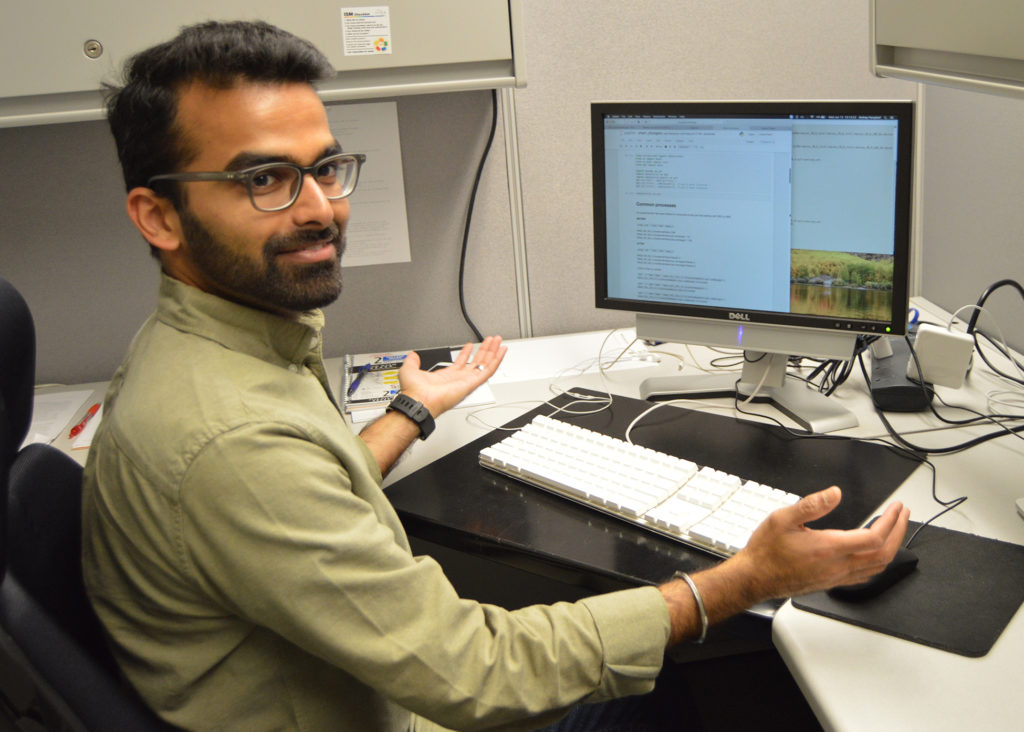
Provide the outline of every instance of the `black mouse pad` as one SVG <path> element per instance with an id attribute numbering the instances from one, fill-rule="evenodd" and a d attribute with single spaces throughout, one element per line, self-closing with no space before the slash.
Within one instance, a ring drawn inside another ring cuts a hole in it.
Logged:
<path id="1" fill-rule="evenodd" d="M 924 528 L 909 547 L 920 557 L 916 570 L 878 596 L 864 601 L 846 601 L 835 599 L 823 591 L 792 599 L 797 608 L 968 657 L 980 657 L 988 652 L 1024 601 L 1024 546 L 932 526 Z M 913 523 L 908 535 L 917 527 Z"/>

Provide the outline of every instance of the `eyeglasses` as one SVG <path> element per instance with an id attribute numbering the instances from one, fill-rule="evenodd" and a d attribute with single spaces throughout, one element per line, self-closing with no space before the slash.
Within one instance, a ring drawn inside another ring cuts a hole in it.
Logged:
<path id="1" fill-rule="evenodd" d="M 307 167 L 285 162 L 268 163 L 237 171 L 205 172 L 186 172 L 153 176 L 147 182 L 148 187 L 159 181 L 233 181 L 245 184 L 252 204 L 258 211 L 269 212 L 280 211 L 293 205 L 298 198 L 305 174 L 312 175 L 330 201 L 346 198 L 355 190 L 361 165 L 365 162 L 366 155 L 356 153 L 338 153 L 326 157 Z"/>

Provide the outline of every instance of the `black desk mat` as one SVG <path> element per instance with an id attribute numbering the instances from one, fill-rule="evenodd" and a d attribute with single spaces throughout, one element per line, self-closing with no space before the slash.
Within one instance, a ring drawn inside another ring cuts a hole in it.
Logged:
<path id="1" fill-rule="evenodd" d="M 721 561 L 717 557 L 485 469 L 478 464 L 479 450 L 506 437 L 508 432 L 495 430 L 390 485 L 386 492 L 411 535 L 455 548 L 476 552 L 522 565 L 521 558 L 529 556 L 531 569 L 540 561 L 553 578 L 587 575 L 587 586 L 603 588 L 591 580 L 596 576 L 618 579 L 621 586 L 661 582 L 676 570 L 696 571 Z M 847 439 L 821 438 L 801 439 L 778 427 L 666 405 L 646 417 L 631 433 L 636 443 L 805 496 L 835 482 L 844 489 L 842 504 L 830 515 L 812 524 L 815 528 L 851 528 L 863 524 L 917 467 L 917 462 L 880 445 Z M 630 422 L 652 404 L 636 399 L 614 395 L 613 408 L 589 415 L 557 414 L 557 418 L 621 438 Z M 507 424 L 517 427 L 538 414 L 551 414 L 552 406 L 544 405 Z M 564 395 L 552 400 L 552 405 L 564 405 L 569 399 Z"/>
<path id="2" fill-rule="evenodd" d="M 1024 600 L 1024 546 L 931 526 L 924 528 L 909 547 L 919 556 L 918 569 L 872 600 L 842 601 L 821 592 L 793 599 L 794 607 L 968 657 L 981 657 L 989 651 Z"/>

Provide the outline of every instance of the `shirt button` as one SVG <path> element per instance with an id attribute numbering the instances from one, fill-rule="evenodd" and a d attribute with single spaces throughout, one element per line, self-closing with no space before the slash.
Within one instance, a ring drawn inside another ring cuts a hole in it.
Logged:
<path id="1" fill-rule="evenodd" d="M 288 370 L 294 373 L 298 372 L 300 368 L 298 364 L 293 363 L 288 364 Z"/>

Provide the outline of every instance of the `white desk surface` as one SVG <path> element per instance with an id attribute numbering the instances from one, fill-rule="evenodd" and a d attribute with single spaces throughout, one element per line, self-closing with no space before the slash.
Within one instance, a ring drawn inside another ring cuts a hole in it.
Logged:
<path id="1" fill-rule="evenodd" d="M 788 603 L 775 615 L 772 639 L 826 730 L 1022 730 L 1024 723 L 1019 699 L 1024 679 L 1024 611 L 1019 610 L 987 656 L 975 659 L 953 654 L 802 611 Z M 931 457 L 937 471 L 937 488 L 940 498 L 970 497 L 962 506 L 937 520 L 935 525 L 1024 545 L 1024 522 L 1015 510 L 1015 500 L 1024 496 L 1024 441 L 1007 435 L 956 454 Z M 957 391 L 938 386 L 937 393 L 951 404 L 966 405 L 986 412 L 986 394 L 1006 387 L 977 360 L 965 387 Z M 920 468 L 894 495 L 911 508 L 913 520 L 926 520 L 939 508 L 930 498 L 930 485 Z M 923 446 L 953 445 L 995 428 L 991 426 L 909 436 L 910 441 Z M 937 425 L 930 413 L 886 416 L 902 432 Z M 881 434 L 880 424 L 868 405 L 862 379 L 858 375 L 856 389 L 865 393 L 865 409 L 857 409 L 862 425 L 850 434 Z M 922 314 L 944 323 L 949 315 L 918 301 Z"/>
<path id="2" fill-rule="evenodd" d="M 777 612 L 773 624 L 773 641 L 824 727 L 829 730 L 899 730 L 1024 729 L 1024 720 L 1018 699 L 1024 677 L 1024 612 L 1019 610 L 991 651 L 981 659 L 966 658 L 800 610 L 787 603 Z M 578 386 L 637 397 L 640 378 L 678 372 L 677 360 L 663 357 L 658 365 L 635 363 L 607 374 L 565 370 L 565 345 L 575 353 L 581 344 L 578 336 L 554 336 L 509 344 L 525 343 L 531 357 L 546 358 L 554 370 L 546 378 L 531 372 L 516 373 L 518 380 L 494 382 L 491 386 L 496 404 L 452 410 L 439 418 L 437 431 L 429 440 L 415 443 L 387 478 L 386 485 L 474 439 L 554 395 L 552 384 L 563 387 Z M 967 494 L 970 499 L 958 509 L 938 519 L 937 525 L 1024 545 L 1024 521 L 1016 514 L 1015 499 L 1024 497 L 1024 441 L 1008 435 L 953 455 L 934 457 L 939 495 L 946 499 Z M 856 413 L 861 425 L 841 433 L 861 437 L 883 436 L 886 431 L 874 412 L 859 368 L 832 397 Z M 1005 387 L 978 360 L 963 390 L 937 389 L 948 402 L 985 410 L 987 392 Z M 913 520 L 925 520 L 940 508 L 931 499 L 931 474 L 921 467 L 903 484 L 894 496 L 911 508 Z M 949 445 L 992 429 L 991 427 L 910 435 L 911 441 L 923 445 Z M 937 421 L 929 414 L 887 415 L 900 431 L 937 427 Z M 735 414 L 730 400 L 702 400 L 685 406 Z M 942 323 L 949 315 L 915 298 L 923 317 Z M 86 450 L 71 450 L 66 430 L 53 444 L 84 463 Z M 327 360 L 334 390 L 339 391 L 341 358 Z M 97 400 L 102 397 L 105 383 L 76 386 L 93 388 Z M 670 348 L 692 363 L 689 351 L 676 346 Z M 591 334 L 586 342 L 600 344 L 605 334 Z M 768 411 L 779 417 L 769 406 L 750 405 L 751 411 Z M 622 349 L 610 344 L 605 350 L 605 359 Z M 703 360 L 709 355 L 706 349 L 695 348 L 691 351 Z M 698 372 L 688 364 L 683 372 Z"/>

